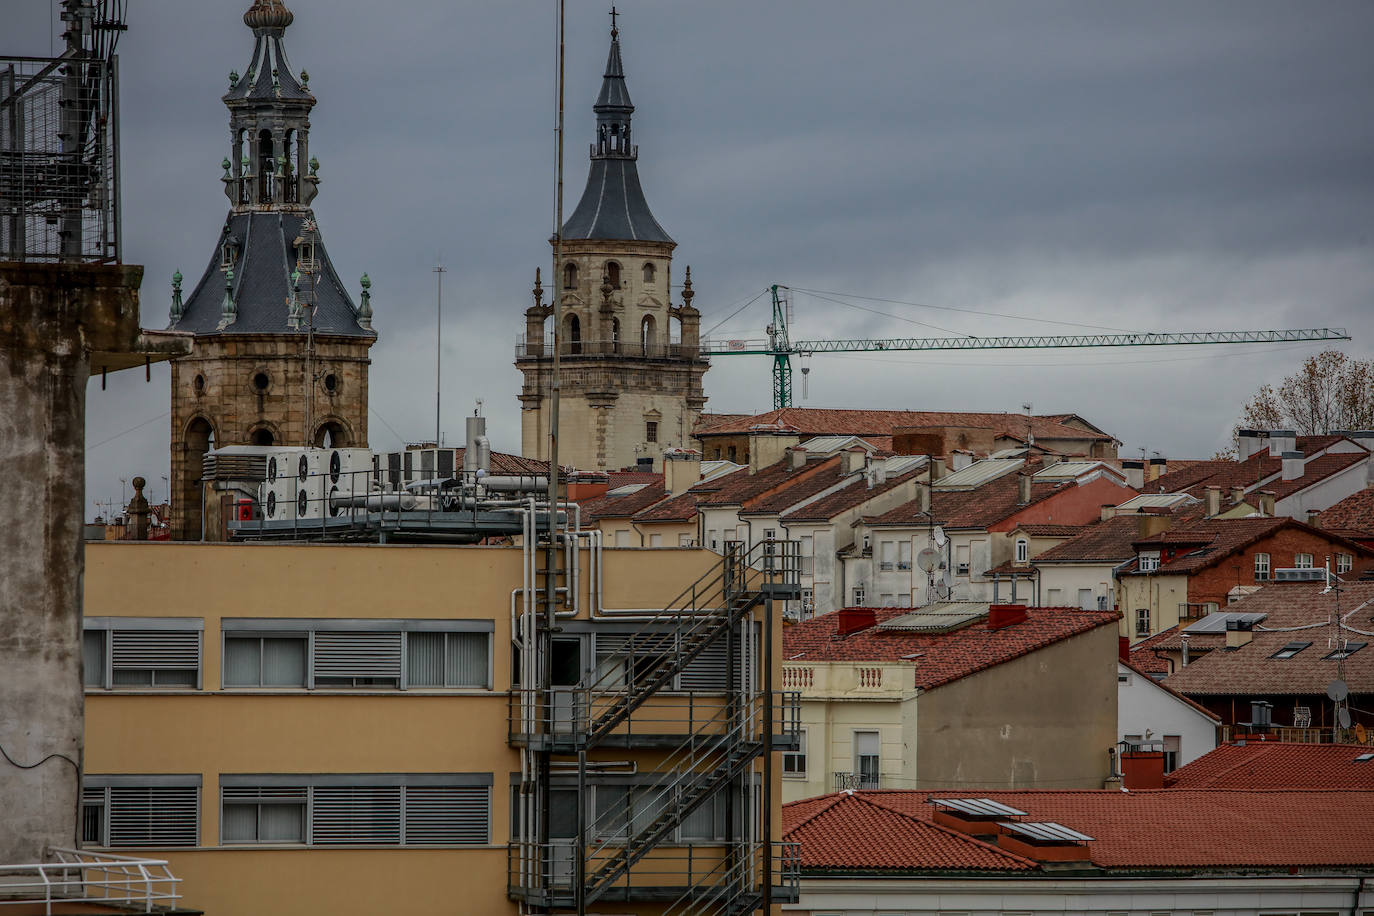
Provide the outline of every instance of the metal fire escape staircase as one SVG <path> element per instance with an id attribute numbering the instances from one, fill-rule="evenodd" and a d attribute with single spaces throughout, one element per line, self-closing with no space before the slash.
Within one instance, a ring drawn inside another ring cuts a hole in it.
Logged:
<path id="1" fill-rule="evenodd" d="M 799 553 L 795 542 L 769 541 L 750 549 L 730 542 L 720 563 L 608 652 L 597 651 L 595 671 L 574 688 L 556 688 L 536 700 L 541 713 L 534 729 L 526 718 L 517 729 L 512 708 L 512 742 L 552 754 L 578 755 L 581 825 L 573 862 L 556 878 L 546 849 L 537 854 L 544 874 L 532 876 L 527 865 L 511 872 L 511 896 L 553 909 L 585 906 L 595 901 L 664 900 L 674 913 L 744 914 L 770 901 L 796 900 L 796 851 L 769 838 L 767 806 L 758 805 L 753 776 L 757 761 L 771 750 L 795 750 L 799 741 L 797 694 L 772 694 L 767 671 L 772 659 L 762 646 L 769 635 L 755 627 L 756 613 L 769 599 L 796 600 L 799 596 Z M 644 783 L 637 783 L 623 806 L 609 806 L 593 815 L 585 800 L 587 754 L 598 749 L 635 746 L 670 748 Z M 735 799 L 725 807 L 724 839 L 700 842 L 720 852 L 715 859 L 696 850 L 697 844 L 672 846 L 673 835 L 704 805 L 714 823 L 718 794 Z M 724 679 L 706 702 L 677 687 L 688 667 L 708 653 L 717 661 L 724 657 Z M 512 844 L 512 858 L 535 859 L 529 844 Z"/>

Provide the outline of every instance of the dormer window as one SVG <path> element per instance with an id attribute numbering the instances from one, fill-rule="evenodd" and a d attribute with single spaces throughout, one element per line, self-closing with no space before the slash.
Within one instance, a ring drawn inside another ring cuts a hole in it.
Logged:
<path id="1" fill-rule="evenodd" d="M 1025 538 L 1018 538 L 1015 543 L 1015 555 L 1017 563 L 1024 563 L 1028 562 L 1028 540 Z"/>
<path id="2" fill-rule="evenodd" d="M 227 236 L 222 244 L 221 251 L 220 271 L 226 271 L 233 269 L 237 263 L 238 245 L 238 240 L 232 236 Z"/>
<path id="3" fill-rule="evenodd" d="M 1158 570 L 1160 566 L 1160 554 L 1156 552 L 1151 553 L 1142 553 L 1138 555 L 1138 569 L 1142 572 L 1152 572 Z"/>

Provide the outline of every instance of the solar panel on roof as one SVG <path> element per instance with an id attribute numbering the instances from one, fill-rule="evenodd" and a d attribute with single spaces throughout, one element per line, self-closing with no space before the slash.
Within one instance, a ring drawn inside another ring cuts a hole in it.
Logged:
<path id="1" fill-rule="evenodd" d="M 963 813 L 979 817 L 1004 817 L 1023 816 L 1025 812 L 987 798 L 973 799 L 938 799 L 932 798 L 930 803 L 947 807 Z"/>
<path id="2" fill-rule="evenodd" d="M 933 489 L 944 490 L 972 489 L 982 484 L 1019 469 L 1024 463 L 1022 459 L 985 459 L 974 463 L 970 466 L 954 472 L 936 481 L 933 485 Z"/>
<path id="3" fill-rule="evenodd" d="M 1184 493 L 1152 493 L 1139 495 L 1128 500 L 1117 507 L 1118 510 L 1132 510 L 1150 507 L 1170 507 L 1186 503 L 1197 503 L 1201 501 Z"/>
<path id="4" fill-rule="evenodd" d="M 948 602 L 928 606 L 878 624 L 878 629 L 889 630 L 937 632 L 954 628 L 986 616 L 989 610 L 989 603 L 965 602 Z"/>
<path id="5" fill-rule="evenodd" d="M 1217 633 L 1222 634 L 1226 632 L 1228 621 L 1243 621 L 1252 624 L 1259 623 L 1268 617 L 1267 613 L 1257 612 L 1215 612 L 1206 615 L 1201 619 L 1185 628 L 1184 632 L 1192 634 Z"/>
<path id="6" fill-rule="evenodd" d="M 1092 837 L 1053 822 L 1043 822 L 1035 823 L 1006 821 L 1008 822 L 999 822 L 999 826 L 1020 834 L 1042 842 L 1084 842 L 1093 841 Z"/>
<path id="7" fill-rule="evenodd" d="M 1102 464 L 1102 462 L 1094 461 L 1066 461 L 1056 463 L 1036 472 L 1033 476 L 1038 479 L 1071 479 L 1088 472 Z"/>
<path id="8" fill-rule="evenodd" d="M 900 475 L 925 464 L 927 459 L 923 454 L 918 456 L 893 456 L 885 459 L 885 469 L 888 475 Z"/>

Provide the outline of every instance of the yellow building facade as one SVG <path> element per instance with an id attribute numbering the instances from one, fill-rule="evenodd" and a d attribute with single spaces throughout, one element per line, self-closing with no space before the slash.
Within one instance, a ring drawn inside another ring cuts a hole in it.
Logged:
<path id="1" fill-rule="evenodd" d="M 185 904 L 212 914 L 517 913 L 517 798 L 521 767 L 513 628 L 519 629 L 526 564 L 520 548 L 368 545 L 280 545 L 107 542 L 88 544 L 85 600 L 86 740 L 82 822 L 85 845 L 166 858 L 181 878 Z M 734 676 L 769 682 L 759 668 L 715 682 L 708 647 L 589 754 L 585 843 L 610 855 L 630 843 L 648 812 L 637 801 L 655 772 L 674 763 L 679 740 L 730 704 Z M 769 767 L 757 756 L 737 784 L 682 817 L 595 902 L 595 912 L 660 912 L 733 855 L 729 835 L 780 838 L 780 750 Z M 596 569 L 584 548 L 577 562 L 581 611 L 561 619 L 557 639 L 574 646 L 572 680 L 592 680 L 614 670 L 624 684 L 640 677 L 641 653 L 627 665 L 614 647 L 645 627 L 624 618 L 670 607 L 689 583 L 711 577 L 722 558 L 703 550 L 603 551 Z M 780 620 L 762 601 L 743 623 L 758 635 L 746 645 L 757 654 L 781 642 Z M 555 751 L 554 791 L 577 769 Z M 571 846 L 554 814 L 544 847 Z M 774 663 L 771 680 L 781 686 L 781 664 Z"/>

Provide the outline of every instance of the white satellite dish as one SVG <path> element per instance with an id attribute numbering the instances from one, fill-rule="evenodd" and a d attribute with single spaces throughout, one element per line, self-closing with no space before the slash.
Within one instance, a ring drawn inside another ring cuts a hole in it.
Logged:
<path id="1" fill-rule="evenodd" d="M 917 554 L 917 562 L 918 568 L 927 573 L 931 572 L 935 567 L 939 560 L 940 555 L 938 551 L 931 548 L 925 548 Z"/>
<path id="2" fill-rule="evenodd" d="M 937 525 L 934 528 L 932 532 L 932 539 L 937 547 L 942 548 L 947 544 L 947 538 L 942 527 Z"/>
<path id="3" fill-rule="evenodd" d="M 1334 701 L 1340 701 L 1346 699 L 1349 693 L 1348 686 L 1344 680 L 1338 679 L 1334 679 L 1328 686 L 1326 692 L 1327 696 Z"/>
<path id="4" fill-rule="evenodd" d="M 1339 726 L 1343 729 L 1348 729 L 1351 725 L 1351 716 L 1348 708 L 1342 706 L 1337 711 L 1337 719 Z"/>

